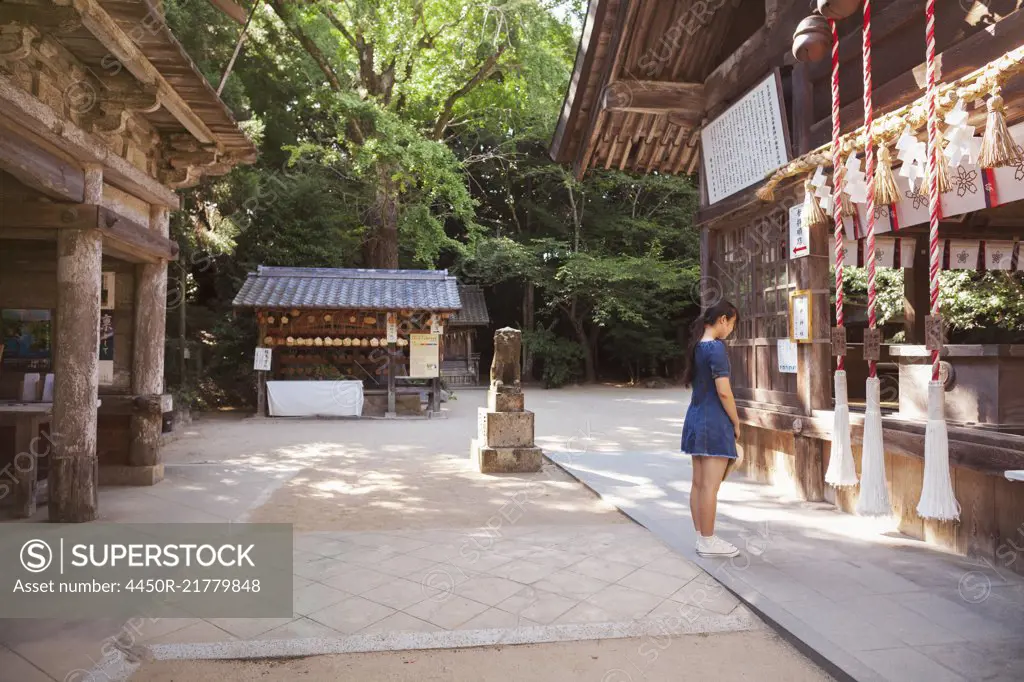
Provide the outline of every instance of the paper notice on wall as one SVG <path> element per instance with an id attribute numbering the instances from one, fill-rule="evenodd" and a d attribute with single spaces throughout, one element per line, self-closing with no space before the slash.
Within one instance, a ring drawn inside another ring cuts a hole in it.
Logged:
<path id="1" fill-rule="evenodd" d="M 795 341 L 811 341 L 810 297 L 807 294 L 791 294 L 791 339 Z"/>
<path id="2" fill-rule="evenodd" d="M 100 321 L 99 371 L 99 385 L 112 385 L 114 381 L 114 345 L 115 339 L 114 332 L 113 315 L 111 311 L 105 310 L 101 312 Z"/>
<path id="3" fill-rule="evenodd" d="M 388 313 L 387 318 L 386 339 L 389 344 L 393 343 L 397 343 L 398 339 L 397 324 L 397 317 L 396 313 Z"/>
<path id="4" fill-rule="evenodd" d="M 410 359 L 409 378 L 433 378 L 439 376 L 439 334 L 410 334 Z"/>
<path id="5" fill-rule="evenodd" d="M 778 368 L 780 373 L 786 373 L 795 374 L 798 370 L 798 362 L 797 343 L 790 339 L 779 339 L 777 343 L 778 359 Z"/>

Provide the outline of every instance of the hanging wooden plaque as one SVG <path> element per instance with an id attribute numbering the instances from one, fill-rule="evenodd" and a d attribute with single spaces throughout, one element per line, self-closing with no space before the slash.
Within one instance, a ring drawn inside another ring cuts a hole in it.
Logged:
<path id="1" fill-rule="evenodd" d="M 847 342 L 845 326 L 839 326 L 832 328 L 831 335 L 832 355 L 838 357 L 847 355 Z"/>
<path id="2" fill-rule="evenodd" d="M 943 328 L 941 316 L 935 315 L 928 315 L 925 320 L 925 341 L 926 349 L 930 351 L 941 351 L 943 346 Z"/>
<path id="3" fill-rule="evenodd" d="M 864 332 L 864 359 L 867 361 L 878 361 L 880 358 L 880 350 L 882 338 L 881 330 L 877 329 L 866 329 Z"/>

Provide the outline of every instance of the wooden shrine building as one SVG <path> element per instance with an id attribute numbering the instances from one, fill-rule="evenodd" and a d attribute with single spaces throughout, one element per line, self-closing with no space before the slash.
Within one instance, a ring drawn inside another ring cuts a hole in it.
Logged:
<path id="1" fill-rule="evenodd" d="M 176 190 L 255 159 L 255 149 L 165 24 L 159 0 L 31 0 L 0 3 L 0 315 L 3 325 L 3 354 L 0 360 L 0 464 L 5 490 L 11 488 L 19 516 L 34 515 L 37 483 L 48 476 L 49 520 L 79 522 L 96 518 L 100 483 L 150 485 L 164 476 L 158 448 L 164 415 L 172 406 L 163 384 L 167 263 L 177 258 L 178 246 L 169 236 L 169 213 L 180 207 Z"/>
<path id="2" fill-rule="evenodd" d="M 746 474 L 813 501 L 827 500 L 846 512 L 857 508 L 859 488 L 826 485 L 835 416 L 833 333 L 835 325 L 835 234 L 843 234 L 839 252 L 847 269 L 865 265 L 868 217 L 862 199 L 842 204 L 843 226 L 834 234 L 833 212 L 823 207 L 833 179 L 832 37 L 828 20 L 810 17 L 818 3 L 805 0 L 591 0 L 574 71 L 550 151 L 554 160 L 572 165 L 578 175 L 607 167 L 642 173 L 685 174 L 699 177 L 703 306 L 722 296 L 740 307 L 740 321 L 729 343 L 733 386 L 743 426 L 740 436 Z M 883 333 L 878 354 L 885 475 L 893 514 L 904 532 L 959 553 L 997 561 L 998 548 L 1013 540 L 1024 522 L 1024 484 L 1007 481 L 1006 471 L 1024 469 L 1024 334 L 991 330 L 980 338 L 926 338 L 930 279 L 929 185 L 914 175 L 913 146 L 921 144 L 920 161 L 926 167 L 926 2 L 896 0 L 873 3 L 871 43 L 875 188 L 889 153 L 899 197 L 889 205 L 874 204 L 876 267 L 903 269 L 904 311 Z M 936 88 L 949 166 L 950 187 L 940 190 L 939 268 L 1019 272 L 1024 221 L 1024 161 L 981 168 L 979 150 L 994 121 L 1003 116 L 1018 153 L 1024 144 L 1024 11 L 1019 3 L 935 1 Z M 841 161 L 853 158 L 843 176 L 847 191 L 866 162 L 862 11 L 835 21 Z M 959 505 L 959 521 L 939 521 L 917 515 L 923 479 L 931 350 L 939 345 L 952 486 Z M 848 304 L 844 349 L 856 469 L 862 475 L 866 363 L 867 314 Z M 802 216 L 808 186 L 829 222 L 806 228 Z M 1024 561 L 1011 568 L 1024 573 Z"/>
<path id="3" fill-rule="evenodd" d="M 410 416 L 440 412 L 440 379 L 448 320 L 463 308 L 456 279 L 443 270 L 376 270 L 270 267 L 262 266 L 249 276 L 234 300 L 234 307 L 255 310 L 259 347 L 270 349 L 271 365 L 261 376 L 258 413 L 273 416 Z M 420 396 L 429 396 L 429 406 L 425 411 Z"/>
<path id="4" fill-rule="evenodd" d="M 476 345 L 478 329 L 491 325 L 483 288 L 475 285 L 459 285 L 459 294 L 462 305 L 461 310 L 451 316 L 446 327 L 443 342 L 444 357 L 441 368 L 442 376 L 450 387 L 466 387 L 477 386 L 481 384 L 479 346 Z"/>

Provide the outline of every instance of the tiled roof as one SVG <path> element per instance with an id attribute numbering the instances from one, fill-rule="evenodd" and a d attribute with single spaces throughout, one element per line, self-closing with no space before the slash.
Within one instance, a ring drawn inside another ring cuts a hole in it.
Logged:
<path id="1" fill-rule="evenodd" d="M 459 293 L 463 308 L 449 319 L 449 326 L 488 326 L 490 321 L 484 293 L 481 287 L 472 285 L 459 285 Z"/>
<path id="2" fill-rule="evenodd" d="M 255 274 L 251 272 L 232 304 L 237 307 L 272 308 L 359 309 L 450 311 L 459 311 L 462 306 L 456 279 L 448 275 L 447 270 L 369 270 L 314 268 L 292 268 L 260 266 Z"/>

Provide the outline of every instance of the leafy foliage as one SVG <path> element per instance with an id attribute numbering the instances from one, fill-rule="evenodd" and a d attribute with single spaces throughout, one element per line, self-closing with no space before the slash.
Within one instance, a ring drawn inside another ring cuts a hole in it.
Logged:
<path id="1" fill-rule="evenodd" d="M 998 272 L 949 271 L 941 273 L 940 304 L 943 318 L 952 338 L 967 343 L 1020 342 L 1024 337 L 1024 276 L 1020 273 Z"/>
<path id="2" fill-rule="evenodd" d="M 547 329 L 542 328 L 524 332 L 523 340 L 525 347 L 537 357 L 541 364 L 541 378 L 546 388 L 557 388 L 578 380 L 582 375 L 583 351 L 580 344 L 562 337 Z"/>

